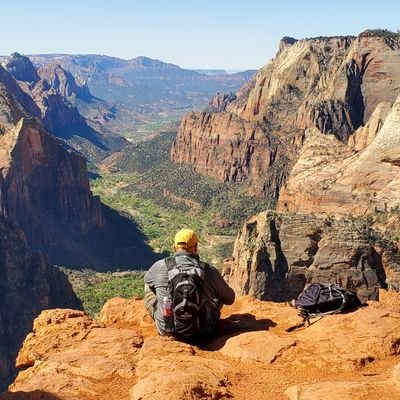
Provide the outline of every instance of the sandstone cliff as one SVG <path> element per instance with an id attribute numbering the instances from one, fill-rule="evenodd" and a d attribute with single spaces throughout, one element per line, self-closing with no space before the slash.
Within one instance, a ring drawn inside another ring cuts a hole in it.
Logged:
<path id="1" fill-rule="evenodd" d="M 85 159 L 79 154 L 48 133 L 37 119 L 30 118 L 25 104 L 18 101 L 20 92 L 13 90 L 19 87 L 10 74 L 0 67 L 0 167 L 3 180 L 4 211 L 7 217 L 18 224 L 25 232 L 28 242 L 34 249 L 44 251 L 51 256 L 53 262 L 66 266 L 89 266 L 100 269 L 107 269 L 126 266 L 142 268 L 151 265 L 157 257 L 145 244 L 145 239 L 135 224 L 100 203 L 99 198 L 93 196 L 90 190 Z M 47 96 L 57 102 L 60 96 Z M 55 112 L 59 113 L 59 108 L 55 106 Z M 2 84 L 2 77 L 6 78 Z"/>
<path id="2" fill-rule="evenodd" d="M 230 284 L 238 293 L 252 295 L 262 300 L 285 301 L 296 298 L 306 285 L 314 282 L 331 283 L 356 291 L 361 300 L 377 299 L 379 288 L 384 287 L 396 288 L 399 267 L 399 263 L 384 261 L 385 256 L 390 258 L 390 254 L 378 246 L 372 230 L 360 222 L 344 219 L 340 220 L 321 218 L 309 215 L 287 213 L 283 214 L 267 211 L 249 219 L 239 233 L 234 246 L 233 261 L 225 273 Z"/>
<path id="3" fill-rule="evenodd" d="M 399 294 L 381 294 L 381 302 L 369 302 L 369 306 L 348 314 L 328 316 L 305 329 L 287 333 L 286 329 L 300 320 L 295 310 L 284 304 L 262 302 L 249 298 L 238 298 L 234 305 L 223 309 L 223 316 L 219 328 L 219 336 L 198 346 L 186 344 L 163 337 L 158 337 L 153 325 L 145 311 L 141 300 L 111 299 L 104 308 L 101 321 L 92 320 L 80 311 L 58 309 L 43 312 L 34 322 L 33 332 L 27 336 L 16 363 L 22 370 L 7 392 L 0 396 L 1 400 L 65 400 L 74 399 L 87 400 L 117 398 L 121 400 L 234 399 L 318 400 L 322 399 L 343 400 L 371 400 L 392 399 L 400 397 L 399 380 L 399 339 L 400 303 Z"/>
<path id="4" fill-rule="evenodd" d="M 100 200 L 92 196 L 90 191 L 85 161 L 81 156 L 62 147 L 61 143 L 47 133 L 37 121 L 32 119 L 21 119 L 17 125 L 3 134 L 0 138 L 0 163 L 4 180 L 3 191 L 6 207 L 6 217 L 18 223 L 24 231 L 33 247 L 48 251 L 53 255 L 59 249 L 64 247 L 66 238 L 86 234 L 92 229 L 102 227 L 102 221 Z"/>
<path id="5" fill-rule="evenodd" d="M 338 142 L 314 130 L 307 133 L 305 143 L 298 160 L 293 169 L 279 200 L 278 209 L 283 210 L 341 215 L 363 215 L 380 211 L 387 211 L 399 205 L 400 183 L 399 177 L 400 153 L 399 142 L 400 120 L 400 96 L 391 108 L 389 103 L 380 103 L 367 124 L 356 132 L 352 141 L 347 145 Z"/>
<path id="6" fill-rule="evenodd" d="M 28 57 L 14 53 L 2 64 L 17 81 L 12 86 L 8 84 L 8 89 L 24 106 L 31 115 L 39 119 L 49 132 L 60 138 L 85 155 L 86 158 L 92 161 L 100 160 L 108 156 L 111 152 L 120 150 L 127 143 L 123 138 L 112 135 L 105 129 L 100 122 L 107 115 L 112 115 L 105 103 L 93 97 L 85 83 L 78 84 L 72 74 L 57 64 L 52 64 L 42 67 L 37 71 Z M 79 104 L 89 117 L 97 120 L 90 123 L 82 116 L 77 108 Z M 25 97 L 20 97 L 19 92 L 23 92 Z M 1 73 L 0 81 L 3 81 Z M 34 79 L 32 70 L 35 72 Z"/>
<path id="7" fill-rule="evenodd" d="M 1 90 L 0 113 L 0 119 L 1 123 L 6 125 L 15 124 L 20 118 L 30 116 L 37 118 L 40 118 L 41 113 L 39 108 L 30 96 L 23 91 L 13 77 L 4 68 L 0 66 L 0 86 Z"/>
<path id="8" fill-rule="evenodd" d="M 42 91 L 45 93 L 50 91 L 58 94 L 63 99 L 67 99 L 70 104 L 76 108 L 80 115 L 84 117 L 85 123 L 98 133 L 92 132 L 93 141 L 99 141 L 108 147 L 110 152 L 120 149 L 125 143 L 122 138 L 110 133 L 109 128 L 110 122 L 116 118 L 116 108 L 107 104 L 104 100 L 94 97 L 91 93 L 86 81 L 80 76 L 74 77 L 72 73 L 64 68 L 59 63 L 52 63 L 41 66 L 37 71 L 41 81 L 41 85 L 37 85 L 40 89 L 34 89 L 35 96 Z M 88 126 L 84 127 L 81 116 L 80 127 L 75 127 L 75 131 L 84 133 L 88 131 Z M 57 120 L 54 117 L 50 120 Z"/>
<path id="9" fill-rule="evenodd" d="M 237 94 L 237 98 L 222 107 L 222 112 L 200 112 L 188 114 L 183 120 L 176 140 L 171 151 L 171 159 L 177 163 L 190 163 L 195 171 L 213 176 L 223 181 L 247 182 L 255 194 L 276 200 L 280 189 L 301 149 L 305 130 L 314 127 L 326 134 L 330 134 L 345 143 L 355 130 L 366 123 L 378 104 L 384 101 L 393 102 L 400 92 L 400 47 L 398 34 L 390 41 L 376 33 L 357 37 L 339 37 L 298 40 L 286 38 L 282 41 L 276 57 L 258 72 L 252 80 Z"/>
<path id="10" fill-rule="evenodd" d="M 0 216 L 0 288 L 1 292 L 0 301 L 0 391 L 5 390 L 7 385 L 15 374 L 15 359 L 23 340 L 32 327 L 32 321 L 44 309 L 59 307 L 81 307 L 65 275 L 51 265 L 46 256 L 40 253 L 32 253 L 27 244 L 23 232 L 12 223 Z"/>
<path id="11" fill-rule="evenodd" d="M 263 213 L 247 222 L 237 238 L 230 276 L 231 283 L 240 293 L 251 294 L 263 299 L 286 300 L 296 297 L 306 284 L 311 282 L 334 283 L 356 290 L 362 299 L 376 298 L 379 286 L 398 290 L 399 264 L 393 255 L 398 255 L 398 245 L 387 241 L 381 246 L 382 234 L 353 225 L 353 217 L 371 214 L 385 214 L 399 207 L 400 183 L 398 173 L 399 160 L 400 98 L 398 94 L 399 85 L 392 86 L 393 81 L 398 81 L 398 72 L 393 66 L 400 55 L 398 34 L 390 39 L 363 34 L 358 39 L 349 39 L 345 47 L 346 51 L 336 60 L 324 57 L 325 73 L 335 71 L 324 84 L 320 81 L 308 101 L 309 106 L 316 98 L 324 102 L 332 96 L 344 104 L 352 99 L 359 99 L 342 112 L 347 122 L 347 134 L 336 134 L 343 131 L 343 120 L 337 127 L 342 127 L 333 135 L 327 135 L 328 120 L 313 117 L 300 106 L 303 126 L 305 131 L 286 182 L 281 186 L 277 207 L 280 212 L 298 212 L 302 215 Z M 235 111 L 248 120 L 260 116 L 256 108 L 268 107 L 269 96 L 274 97 L 281 89 L 271 81 L 269 86 L 259 86 L 259 95 L 265 100 L 258 103 L 244 103 Z M 300 55 L 306 44 L 287 40 L 281 46 L 277 59 L 283 54 Z M 335 63 L 342 57 L 342 61 L 332 71 L 329 62 Z M 332 216 L 346 217 L 346 220 L 334 220 Z M 326 219 L 317 218 L 313 214 L 323 214 Z M 235 102 L 227 104 L 227 110 L 234 106 Z M 385 232 L 390 231 L 385 227 L 376 227 Z M 325 109 L 323 116 L 333 115 Z M 276 110 L 269 118 L 276 118 Z M 297 53 L 291 53 L 297 44 Z M 354 84 L 358 81 L 359 85 L 356 91 Z M 342 88 L 340 82 L 348 82 Z M 392 239 L 398 240 L 391 232 Z M 347 74 L 344 80 L 344 70 Z"/>
<path id="12" fill-rule="evenodd" d="M 45 66 L 41 66 L 38 70 L 37 73 L 41 80 L 47 84 L 49 88 L 53 88 L 58 93 L 70 101 L 72 100 L 79 99 L 88 102 L 96 100 L 91 94 L 87 85 L 84 80 L 79 84 L 71 73 L 63 68 L 62 66 L 56 63 L 52 63 Z"/>
<path id="13" fill-rule="evenodd" d="M 46 252 L 55 263 L 66 266 L 78 267 L 87 266 L 103 270 L 122 266 L 143 267 L 151 265 L 157 257 L 144 243 L 145 239 L 135 224 L 100 203 L 100 199 L 92 194 L 90 190 L 85 159 L 75 151 L 65 148 L 60 141 L 47 133 L 37 120 L 22 118 L 14 128 L 6 130 L 0 137 L 0 166 L 4 182 L 3 187 L 4 207 L 6 217 L 17 223 L 25 232 L 28 242 L 33 248 Z"/>

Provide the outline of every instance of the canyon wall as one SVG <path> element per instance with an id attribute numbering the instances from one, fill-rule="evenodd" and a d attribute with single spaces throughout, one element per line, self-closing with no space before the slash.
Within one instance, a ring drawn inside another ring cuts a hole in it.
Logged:
<path id="1" fill-rule="evenodd" d="M 105 270 L 127 266 L 141 268 L 151 265 L 159 256 L 153 253 L 145 243 L 145 238 L 138 228 L 133 222 L 101 204 L 100 199 L 92 194 L 90 190 L 86 161 L 83 156 L 49 133 L 37 119 L 31 117 L 25 103 L 20 103 L 21 89 L 15 94 L 12 90 L 19 87 L 12 76 L 0 67 L 0 120 L 0 167 L 3 180 L 3 204 L 6 217 L 15 222 L 24 230 L 28 243 L 35 250 L 43 251 L 51 257 L 52 261 L 60 265 L 75 267 L 85 266 Z M 3 83 L 2 76 L 6 77 Z"/>
<path id="2" fill-rule="evenodd" d="M 171 150 L 171 161 L 191 165 L 194 171 L 214 177 L 222 181 L 245 183 L 251 194 L 269 199 L 271 205 L 288 214 L 263 213 L 247 221 L 237 237 L 231 266 L 227 273 L 230 282 L 239 293 L 250 294 L 264 300 L 284 301 L 296 297 L 306 284 L 314 282 L 336 283 L 356 291 L 363 300 L 377 298 L 379 286 L 398 290 L 398 262 L 391 255 L 399 253 L 395 243 L 381 245 L 370 231 L 360 230 L 354 223 L 354 217 L 396 209 L 400 192 L 398 137 L 400 130 L 400 35 L 384 31 L 364 31 L 357 37 L 338 37 L 303 39 L 283 38 L 276 56 L 264 67 L 235 95 L 217 95 L 203 112 L 191 112 L 183 119 L 175 142 Z M 325 220 L 314 215 L 325 215 Z"/>
<path id="3" fill-rule="evenodd" d="M 297 297 L 306 285 L 316 282 L 335 284 L 356 291 L 361 300 L 377 299 L 380 287 L 398 290 L 400 264 L 391 255 L 391 248 L 383 248 L 374 236 L 374 232 L 365 224 L 349 219 L 338 219 L 322 218 L 306 214 L 280 213 L 266 210 L 248 220 L 240 231 L 235 242 L 233 257 L 225 273 L 229 283 L 237 293 L 251 295 L 263 300 L 288 301 Z"/>
<path id="4" fill-rule="evenodd" d="M 16 373 L 15 364 L 16 355 L 23 341 L 32 328 L 33 319 L 44 309 L 59 307 L 81 308 L 80 302 L 74 294 L 66 276 L 60 271 L 51 265 L 47 257 L 41 253 L 33 253 L 27 244 L 24 233 L 13 223 L 0 216 L 0 288 L 1 292 L 0 301 L 0 391 L 4 390 Z"/>
<path id="5" fill-rule="evenodd" d="M 56 63 L 51 63 L 36 70 L 28 57 L 15 53 L 2 62 L 0 73 L 0 81 L 7 84 L 8 89 L 24 107 L 30 115 L 40 120 L 48 132 L 65 141 L 71 146 L 80 152 L 90 161 L 98 161 L 121 149 L 128 143 L 124 138 L 112 134 L 104 127 L 104 123 L 107 118 L 113 118 L 112 112 L 105 102 L 92 96 L 88 87 L 84 82 L 77 82 L 73 75 Z M 85 118 L 81 113 L 85 113 Z"/>
<path id="6" fill-rule="evenodd" d="M 397 207 L 399 203 L 400 189 L 399 171 L 400 161 L 400 147 L 399 143 L 400 121 L 400 95 L 393 105 L 385 102 L 378 105 L 367 124 L 356 132 L 348 146 L 323 135 L 318 130 L 311 130 L 307 133 L 304 146 L 279 199 L 278 209 L 282 211 L 293 211 L 331 215 L 364 215 L 382 211 L 388 211 Z"/>
<path id="7" fill-rule="evenodd" d="M 376 34 L 363 33 L 356 37 L 337 37 L 297 40 L 290 38 L 283 38 L 277 55 L 264 67 L 234 96 L 223 99 L 219 97 L 211 103 L 212 107 L 202 112 L 191 112 L 183 118 L 177 138 L 171 150 L 171 160 L 178 163 L 189 163 L 196 172 L 212 176 L 223 181 L 246 182 L 253 194 L 277 200 L 280 188 L 285 181 L 302 147 L 306 129 L 316 128 L 324 134 L 331 135 L 346 144 L 352 133 L 367 122 L 378 104 L 382 102 L 393 102 L 400 92 L 400 48 L 398 36 L 391 40 Z"/>
<path id="8" fill-rule="evenodd" d="M 33 247 L 55 253 L 49 247 L 64 247 L 66 238 L 75 235 L 84 235 L 92 229 L 102 227 L 101 204 L 99 198 L 92 196 L 89 186 L 87 175 L 86 163 L 82 156 L 63 147 L 60 142 L 46 132 L 37 120 L 22 118 L 15 127 L 5 132 L 0 138 L 0 164 L 4 181 L 3 188 L 3 194 L 6 206 L 6 217 L 18 223 L 24 231 Z"/>

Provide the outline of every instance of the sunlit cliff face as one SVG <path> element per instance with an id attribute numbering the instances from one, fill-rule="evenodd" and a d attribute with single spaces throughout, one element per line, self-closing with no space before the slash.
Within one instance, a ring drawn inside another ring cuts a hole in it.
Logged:
<path id="1" fill-rule="evenodd" d="M 400 56 L 398 43 L 388 43 L 382 37 L 360 37 L 356 38 L 326 38 L 284 42 L 275 58 L 258 72 L 252 80 L 225 105 L 222 112 L 189 113 L 182 121 L 178 135 L 171 151 L 171 161 L 191 164 L 196 172 L 212 176 L 222 181 L 246 182 L 254 194 L 277 200 L 279 192 L 302 148 L 306 129 L 315 128 L 325 134 L 329 134 L 345 144 L 356 130 L 367 122 L 380 102 L 394 102 L 400 91 L 400 79 L 399 68 Z"/>

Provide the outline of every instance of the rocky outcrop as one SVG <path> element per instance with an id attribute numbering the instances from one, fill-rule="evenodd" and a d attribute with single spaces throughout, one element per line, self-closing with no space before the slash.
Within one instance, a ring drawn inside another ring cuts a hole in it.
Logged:
<path id="1" fill-rule="evenodd" d="M 387 286 L 386 274 L 392 275 L 400 266 L 393 264 L 385 270 L 383 265 L 382 252 L 374 247 L 373 234 L 364 224 L 349 220 L 338 220 L 299 214 L 283 214 L 267 211 L 249 219 L 239 233 L 234 246 L 233 259 L 229 270 L 225 272 L 231 286 L 240 294 L 249 294 L 263 300 L 286 301 L 297 297 L 306 285 L 314 282 L 335 284 L 356 291 L 361 300 L 377 299 L 379 288 Z"/>
<path id="2" fill-rule="evenodd" d="M 282 165 L 284 171 L 286 157 L 283 153 L 290 150 L 283 147 L 278 140 L 266 132 L 265 127 L 257 122 L 248 122 L 244 121 L 234 114 L 224 113 L 217 113 L 213 114 L 192 112 L 182 120 L 177 140 L 172 148 L 173 155 L 179 153 L 179 162 L 192 164 L 195 172 L 204 173 L 204 171 L 222 181 L 229 182 L 245 182 L 251 175 L 251 190 L 256 193 L 264 192 L 269 185 L 274 189 L 281 184 L 279 172 L 275 178 L 273 172 L 277 168 L 270 168 L 271 164 Z M 268 185 L 265 171 L 269 171 L 271 183 Z M 183 132 L 191 132 L 187 135 Z M 218 158 L 218 163 L 214 162 Z"/>
<path id="3" fill-rule="evenodd" d="M 39 119 L 48 131 L 66 142 L 84 155 L 89 161 L 98 161 L 108 156 L 111 152 L 120 150 L 128 142 L 124 139 L 110 134 L 99 122 L 105 118 L 104 113 L 108 116 L 112 114 L 104 102 L 93 97 L 85 83 L 78 84 L 72 74 L 57 64 L 52 64 L 42 67 L 37 72 L 28 57 L 13 53 L 3 64 L 5 68 L 9 68 L 8 72 L 12 74 L 15 79 L 7 79 L 13 84 L 8 84 L 7 88 L 27 110 L 30 115 Z M 94 120 L 89 122 L 82 116 L 77 107 L 78 103 L 83 111 Z M 29 69 L 36 71 L 37 79 L 31 81 L 31 75 L 25 72 L 29 65 Z M 0 79 L 5 75 L 0 73 Z"/>
<path id="4" fill-rule="evenodd" d="M 0 105 L 0 119 L 3 124 L 14 124 L 19 121 L 20 118 L 30 116 L 37 118 L 41 118 L 41 113 L 39 108 L 30 96 L 22 90 L 11 74 L 2 67 L 0 65 L 0 83 L 2 99 Z"/>
<path id="5" fill-rule="evenodd" d="M 76 98 L 86 102 L 95 101 L 86 83 L 83 81 L 79 84 L 71 73 L 63 68 L 62 66 L 56 63 L 52 63 L 40 67 L 37 72 L 45 87 L 47 85 L 47 90 L 51 88 L 73 103 Z"/>
<path id="6" fill-rule="evenodd" d="M 80 302 L 74 294 L 66 276 L 60 271 L 52 266 L 46 256 L 40 253 L 32 253 L 27 244 L 23 232 L 12 223 L 0 216 L 0 287 L 1 291 L 0 304 L 0 391 L 6 389 L 6 385 L 11 382 L 11 378 L 15 375 L 15 358 L 23 340 L 32 327 L 32 321 L 44 309 L 59 307 L 67 307 L 80 308 Z"/>
<path id="7" fill-rule="evenodd" d="M 225 111 L 229 103 L 230 103 L 235 100 L 236 100 L 236 96 L 234 93 L 230 92 L 228 93 L 219 93 L 215 96 L 213 98 L 209 103 L 209 108 L 206 110 L 211 113 L 214 112 L 221 112 Z"/>
<path id="8" fill-rule="evenodd" d="M 40 78 L 36 69 L 31 62 L 27 57 L 23 56 L 16 52 L 15 52 L 1 64 L 9 73 L 13 75 L 15 79 L 26 82 L 30 84 L 34 84 L 38 82 Z"/>
<path id="9" fill-rule="evenodd" d="M 349 146 L 338 142 L 322 135 L 316 130 L 308 132 L 303 149 L 279 198 L 278 209 L 303 212 L 311 212 L 320 214 L 351 215 L 364 215 L 373 213 L 377 211 L 387 211 L 397 206 L 400 193 L 399 168 L 400 162 L 400 150 L 398 136 L 400 125 L 400 96 L 389 110 L 389 103 L 380 103 L 371 117 L 368 123 L 357 131 Z"/>
<path id="10" fill-rule="evenodd" d="M 158 336 L 151 320 L 146 314 L 141 300 L 112 299 L 103 310 L 101 322 L 93 320 L 80 312 L 72 310 L 51 310 L 43 312 L 34 322 L 33 332 L 27 336 L 16 363 L 22 370 L 7 392 L 0 396 L 1 400 L 33 400 L 39 398 L 47 400 L 84 400 L 117 398 L 122 400 L 193 399 L 264 399 L 267 392 L 270 398 L 281 400 L 330 398 L 360 400 L 364 398 L 367 387 L 369 400 L 396 398 L 400 395 L 398 384 L 398 360 L 400 308 L 399 295 L 381 294 L 381 302 L 369 302 L 368 306 L 349 314 L 328 316 L 305 329 L 287 333 L 287 328 L 300 321 L 296 310 L 286 305 L 239 297 L 233 305 L 224 309 L 218 337 L 197 346 Z"/>
<path id="11" fill-rule="evenodd" d="M 101 204 L 99 198 L 92 195 L 89 185 L 86 161 L 82 156 L 48 133 L 38 120 L 28 117 L 27 111 L 0 82 L 0 166 L 3 183 L 3 200 L 2 205 L 6 217 L 17 223 L 25 232 L 28 242 L 34 249 L 46 252 L 54 262 L 60 265 L 75 267 L 90 266 L 96 269 L 108 270 L 123 266 L 142 268 L 150 266 L 160 255 L 154 254 L 145 243 L 146 239 L 134 223 L 116 212 Z"/>
<path id="12" fill-rule="evenodd" d="M 183 120 L 176 140 L 171 151 L 171 159 L 177 163 L 190 163 L 195 171 L 226 181 L 247 182 L 257 195 L 275 199 L 301 149 L 305 131 L 309 128 L 316 128 L 325 134 L 330 134 L 346 144 L 354 130 L 366 123 L 378 104 L 382 102 L 393 102 L 400 92 L 400 76 L 399 72 L 400 50 L 398 35 L 389 43 L 379 33 L 370 36 L 321 38 L 300 40 L 284 38 L 275 58 L 258 72 L 252 80 L 237 94 L 237 98 L 222 108 L 220 113 L 190 113 Z M 248 135 L 249 127 L 256 124 L 260 133 L 255 142 L 253 135 Z M 251 151 L 254 144 L 259 150 Z M 229 125 L 234 120 L 234 127 Z M 237 174 L 231 172 L 238 170 Z"/>
<path id="13" fill-rule="evenodd" d="M 55 249 L 64 247 L 65 238 L 87 234 L 91 229 L 99 228 L 103 225 L 100 200 L 91 194 L 88 180 L 85 160 L 75 152 L 68 151 L 54 138 L 48 134 L 36 120 L 21 119 L 19 123 L 12 129 L 4 133 L 0 138 L 0 163 L 4 180 L 3 191 L 6 207 L 6 217 L 18 223 L 24 231 L 33 247 L 48 251 L 53 255 Z"/>

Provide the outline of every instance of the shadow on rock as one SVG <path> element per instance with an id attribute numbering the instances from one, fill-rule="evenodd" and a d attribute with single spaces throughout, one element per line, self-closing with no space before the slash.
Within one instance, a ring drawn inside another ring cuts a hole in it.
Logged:
<path id="1" fill-rule="evenodd" d="M 117 268 L 128 269 L 147 269 L 156 261 L 167 256 L 167 254 L 155 253 L 147 243 L 148 239 L 142 232 L 136 223 L 127 217 L 120 214 L 108 206 L 102 205 L 102 213 L 105 223 L 102 228 L 92 232 L 87 236 L 85 244 L 98 263 L 96 264 L 94 269 L 99 270 L 113 270 Z M 105 260 L 105 268 L 100 265 Z"/>
<path id="2" fill-rule="evenodd" d="M 102 204 L 103 227 L 93 229 L 85 235 L 79 235 L 72 232 L 65 232 L 59 235 L 64 240 L 45 246 L 39 249 L 47 253 L 54 264 L 66 266 L 79 269 L 83 266 L 99 271 L 114 271 L 117 269 L 127 270 L 128 269 L 147 269 L 156 261 L 167 256 L 167 253 L 154 253 L 147 243 L 148 239 L 141 231 L 138 225 L 128 217 L 120 214 L 115 210 Z"/>
<path id="3" fill-rule="evenodd" d="M 221 349 L 223 347 L 227 340 L 244 332 L 263 331 L 267 331 L 271 327 L 275 327 L 276 323 L 269 319 L 257 319 L 254 315 L 247 313 L 242 314 L 231 314 L 228 318 L 219 320 L 215 336 L 207 341 L 199 345 L 202 349 L 213 351 Z"/>
<path id="4" fill-rule="evenodd" d="M 6 392 L 0 395 L 0 400 L 60 400 L 60 398 L 55 395 L 51 393 L 45 392 L 38 390 L 34 390 L 36 391 L 28 392 L 21 392 L 23 391 L 16 392 Z"/>

